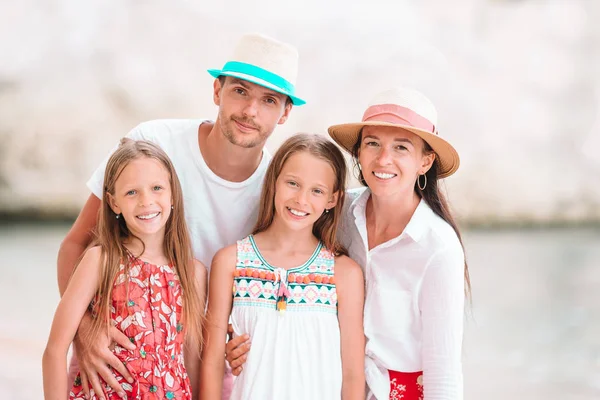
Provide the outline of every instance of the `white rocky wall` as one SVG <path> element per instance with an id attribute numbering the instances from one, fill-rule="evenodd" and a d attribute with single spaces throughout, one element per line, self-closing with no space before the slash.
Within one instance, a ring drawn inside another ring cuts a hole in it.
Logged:
<path id="1" fill-rule="evenodd" d="M 240 34 L 257 30 L 297 45 L 301 57 L 298 90 L 310 103 L 293 111 L 290 121 L 277 129 L 268 146 L 273 150 L 286 136 L 299 131 L 325 133 L 328 125 L 359 119 L 371 95 L 392 85 L 407 85 L 422 90 L 437 103 L 441 133 L 455 143 L 463 159 L 459 172 L 447 181 L 450 197 L 461 218 L 475 222 L 600 221 L 600 163 L 597 150 L 600 145 L 600 73 L 600 27 L 593 23 L 600 18 L 600 2 L 580 0 L 488 0 L 356 1 L 248 2 L 239 0 L 216 4 L 186 1 L 122 1 L 26 0 L 0 3 L 0 213 L 34 210 L 75 216 L 88 194 L 84 181 L 117 140 L 138 122 L 154 118 L 216 117 L 211 95 L 212 79 L 204 70 L 222 66 Z"/>

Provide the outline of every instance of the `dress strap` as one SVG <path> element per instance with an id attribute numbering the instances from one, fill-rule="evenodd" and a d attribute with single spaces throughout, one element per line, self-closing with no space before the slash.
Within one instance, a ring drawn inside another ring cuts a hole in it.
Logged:
<path id="1" fill-rule="evenodd" d="M 308 268 L 310 272 L 324 274 L 330 276 L 334 276 L 335 262 L 335 258 L 334 254 L 323 246 L 311 264 Z"/>
<path id="2" fill-rule="evenodd" d="M 254 249 L 250 240 L 250 236 L 245 238 L 237 241 L 237 248 L 236 267 L 239 268 L 246 268 L 246 267 L 258 264 L 260 261 L 258 256 Z"/>

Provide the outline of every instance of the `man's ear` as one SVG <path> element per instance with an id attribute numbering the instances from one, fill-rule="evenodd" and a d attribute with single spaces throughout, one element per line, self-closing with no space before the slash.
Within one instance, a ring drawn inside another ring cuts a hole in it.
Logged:
<path id="1" fill-rule="evenodd" d="M 213 83 L 213 100 L 214 104 L 218 106 L 220 105 L 221 91 L 223 87 L 221 84 L 221 81 L 217 78 L 216 78 Z"/>
<path id="2" fill-rule="evenodd" d="M 278 122 L 278 124 L 284 124 L 287 120 L 289 116 L 289 112 L 290 113 L 293 106 L 291 102 L 289 103 L 287 103 L 284 109 L 284 113 L 283 114 L 280 118 Z"/>

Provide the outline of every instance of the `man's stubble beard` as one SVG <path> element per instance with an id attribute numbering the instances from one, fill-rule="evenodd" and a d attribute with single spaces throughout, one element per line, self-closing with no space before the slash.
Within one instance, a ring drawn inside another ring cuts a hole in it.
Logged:
<path id="1" fill-rule="evenodd" d="M 221 122 L 221 129 L 223 134 L 231 144 L 244 148 L 253 148 L 264 145 L 269 135 L 264 134 L 260 127 L 257 131 L 258 137 L 250 141 L 246 141 L 242 140 L 234 134 L 234 126 L 235 122 L 231 117 L 226 119 L 227 123 Z M 222 122 L 225 119 L 220 118 Z M 254 123 L 253 126 L 257 126 Z"/>

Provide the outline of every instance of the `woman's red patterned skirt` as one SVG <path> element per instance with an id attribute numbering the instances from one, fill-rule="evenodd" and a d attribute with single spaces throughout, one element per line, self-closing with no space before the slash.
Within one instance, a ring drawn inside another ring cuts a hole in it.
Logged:
<path id="1" fill-rule="evenodd" d="M 422 371 L 407 373 L 389 370 L 390 386 L 390 393 L 389 400 L 423 400 L 423 380 Z"/>

